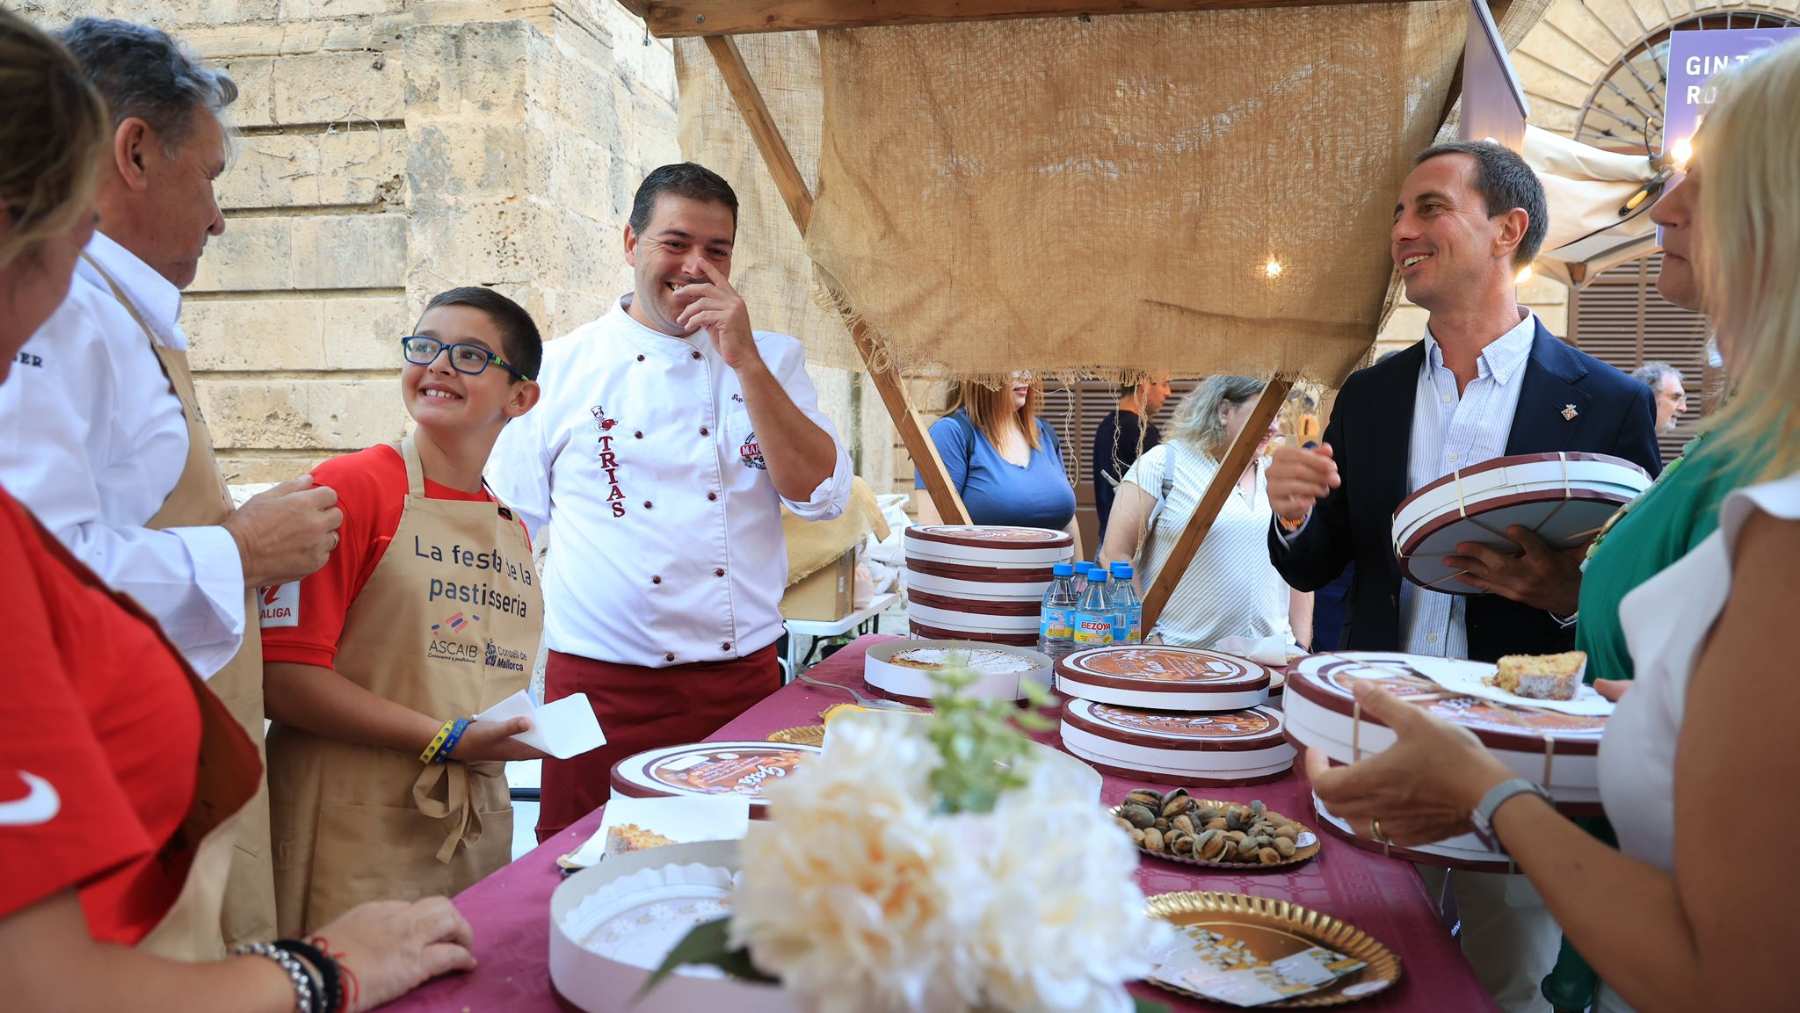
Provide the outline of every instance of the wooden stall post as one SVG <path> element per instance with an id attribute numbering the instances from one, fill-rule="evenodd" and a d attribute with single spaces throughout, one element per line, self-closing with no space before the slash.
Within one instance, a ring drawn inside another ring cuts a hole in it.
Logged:
<path id="1" fill-rule="evenodd" d="M 708 34 L 704 40 L 744 119 L 800 233 L 804 236 L 810 221 L 814 200 L 733 39 L 726 36 Z M 867 370 L 910 456 L 918 467 L 927 492 L 944 524 L 970 524 L 969 515 L 943 464 L 936 447 L 911 404 L 900 376 L 891 366 L 878 368 L 874 341 L 861 321 L 846 313 L 846 323 Z"/>
<path id="2" fill-rule="evenodd" d="M 1277 414 L 1293 384 L 1292 380 L 1278 375 L 1271 378 L 1255 405 L 1243 428 L 1226 453 L 1220 467 L 1209 484 L 1160 572 L 1146 593 L 1143 604 L 1143 629 L 1147 632 L 1153 627 L 1243 471 L 1248 464 L 1269 423 Z"/>

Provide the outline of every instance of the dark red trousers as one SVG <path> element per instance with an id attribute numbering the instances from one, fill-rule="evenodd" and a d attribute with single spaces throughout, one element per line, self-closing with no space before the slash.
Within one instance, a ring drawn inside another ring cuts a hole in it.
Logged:
<path id="1" fill-rule="evenodd" d="M 603 747 L 567 760 L 543 760 L 540 811 L 536 832 L 540 843 L 604 804 L 610 796 L 610 770 L 619 760 L 648 749 L 699 742 L 781 687 L 781 673 L 774 644 L 745 657 L 726 662 L 698 663 L 654 669 L 608 663 L 551 651 L 546 664 L 545 703 L 580 692 L 588 695 L 608 742 Z"/>

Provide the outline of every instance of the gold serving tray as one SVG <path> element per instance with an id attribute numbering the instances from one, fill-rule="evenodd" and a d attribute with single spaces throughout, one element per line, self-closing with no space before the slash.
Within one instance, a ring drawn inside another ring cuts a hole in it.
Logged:
<path id="1" fill-rule="evenodd" d="M 1313 843 L 1302 848 L 1297 848 L 1294 856 L 1266 866 L 1258 862 L 1231 862 L 1201 859 L 1152 850 L 1137 845 L 1140 853 L 1163 860 L 1181 864 L 1246 872 L 1273 871 L 1282 871 L 1305 862 L 1317 855 L 1322 847 L 1322 836 L 1304 823 L 1290 818 L 1295 823 L 1305 832 L 1313 835 Z M 1246 803 L 1196 798 L 1200 805 L 1220 808 L 1230 805 L 1242 805 Z M 1123 803 L 1111 807 L 1109 811 L 1110 816 L 1118 817 Z"/>
<path id="2" fill-rule="evenodd" d="M 1383 944 L 1353 925 L 1289 902 L 1270 898 L 1208 891 L 1185 891 L 1154 895 L 1147 900 L 1148 914 L 1172 923 L 1178 931 L 1190 926 L 1205 928 L 1244 942 L 1257 958 L 1271 962 L 1317 945 L 1364 962 L 1367 966 L 1342 978 L 1324 990 L 1258 1008 L 1319 1008 L 1347 1004 L 1384 991 L 1400 980 L 1401 960 Z M 1149 983 L 1181 995 L 1202 999 L 1206 997 L 1168 983 L 1149 979 Z"/>
<path id="3" fill-rule="evenodd" d="M 786 744 L 823 746 L 825 730 L 823 724 L 781 729 L 768 735 L 767 740 Z"/>

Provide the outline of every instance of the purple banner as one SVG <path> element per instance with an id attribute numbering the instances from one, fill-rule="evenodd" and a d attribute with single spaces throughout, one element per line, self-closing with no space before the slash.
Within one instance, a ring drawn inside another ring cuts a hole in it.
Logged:
<path id="1" fill-rule="evenodd" d="M 1668 62 L 1668 85 L 1665 101 L 1663 151 L 1684 150 L 1717 97 L 1716 89 L 1709 82 L 1716 75 L 1772 46 L 1800 37 L 1800 28 L 1752 28 L 1671 32 Z"/>

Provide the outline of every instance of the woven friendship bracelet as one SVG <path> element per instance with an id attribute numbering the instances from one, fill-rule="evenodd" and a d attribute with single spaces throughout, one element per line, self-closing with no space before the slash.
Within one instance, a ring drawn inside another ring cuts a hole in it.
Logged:
<path id="1" fill-rule="evenodd" d="M 327 1013 L 319 1004 L 316 983 L 299 958 L 273 944 L 258 942 L 241 944 L 232 948 L 230 953 L 237 956 L 248 955 L 260 956 L 273 961 L 286 972 L 295 991 L 296 1000 L 295 1007 L 296 1013 Z"/>
<path id="2" fill-rule="evenodd" d="M 455 719 L 450 719 L 443 723 L 431 742 L 421 754 L 420 763 L 430 763 L 434 761 L 455 726 Z"/>

